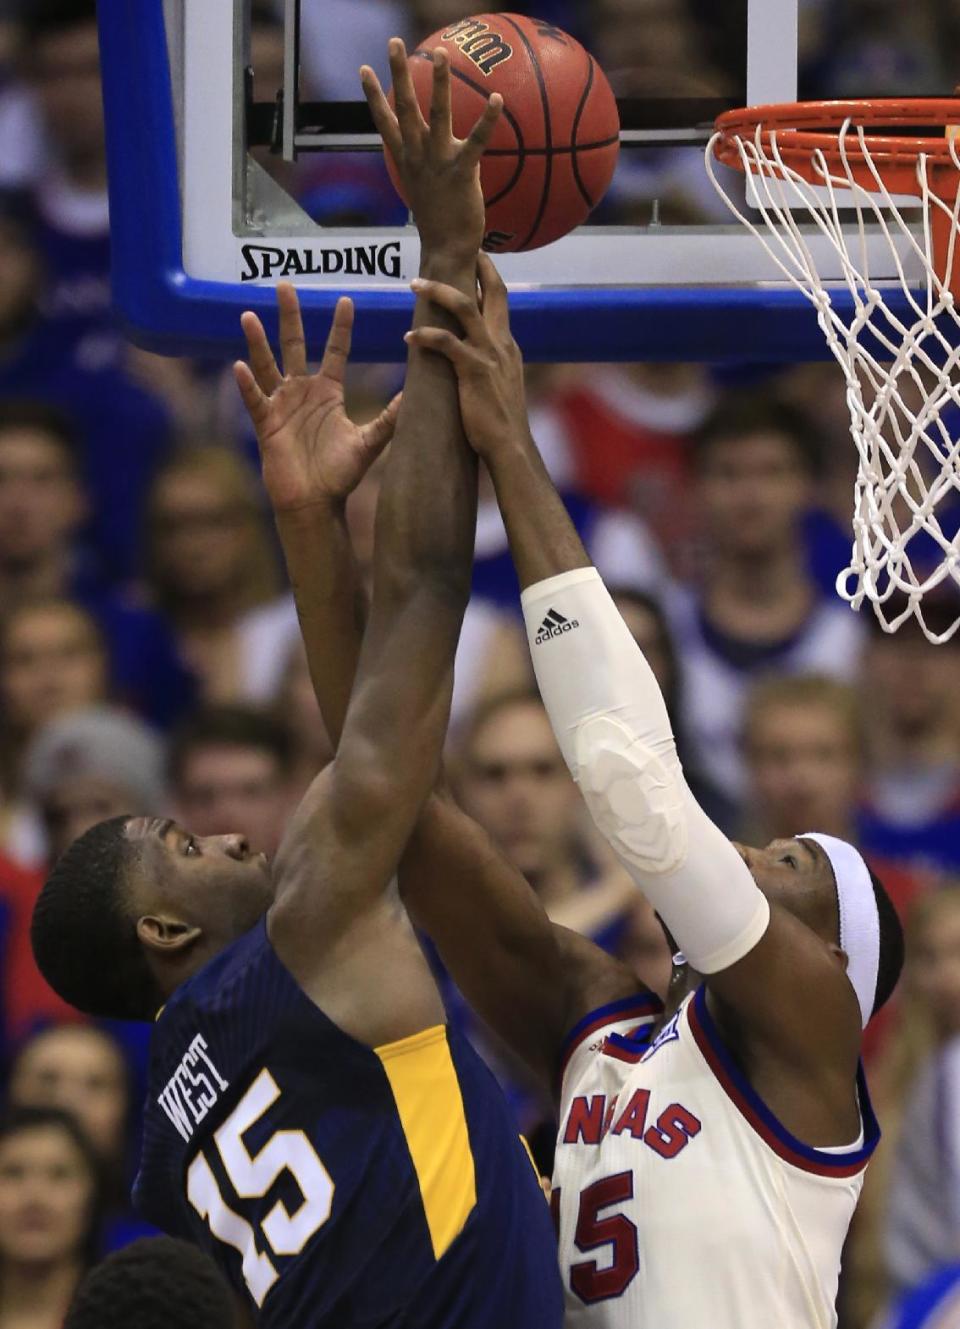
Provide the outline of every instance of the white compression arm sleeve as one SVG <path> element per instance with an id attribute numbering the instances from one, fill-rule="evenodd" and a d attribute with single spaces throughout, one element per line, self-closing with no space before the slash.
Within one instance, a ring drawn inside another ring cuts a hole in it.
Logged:
<path id="1" fill-rule="evenodd" d="M 521 597 L 538 684 L 562 752 L 601 833 L 667 925 L 692 965 L 705 975 L 723 970 L 745 956 L 762 939 L 770 919 L 769 905 L 736 849 L 696 803 L 684 779 L 666 707 L 656 679 L 594 568 L 567 573 L 530 587 Z"/>

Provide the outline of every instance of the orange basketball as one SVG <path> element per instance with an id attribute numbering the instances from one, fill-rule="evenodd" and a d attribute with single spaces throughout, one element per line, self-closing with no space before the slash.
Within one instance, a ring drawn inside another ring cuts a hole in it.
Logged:
<path id="1" fill-rule="evenodd" d="M 428 115 L 433 85 L 432 51 L 442 45 L 450 52 L 454 134 L 464 139 L 482 113 L 491 93 L 501 93 L 505 108 L 480 168 L 487 209 L 487 232 L 483 248 L 495 252 L 532 250 L 556 241 L 584 222 L 603 197 L 611 181 L 618 160 L 620 123 L 617 105 L 609 82 L 591 55 L 571 36 L 551 24 L 515 14 L 499 13 L 467 18 L 428 38 L 411 56 L 411 71 L 421 109 Z M 389 152 L 386 161 L 395 185 L 403 193 Z"/>

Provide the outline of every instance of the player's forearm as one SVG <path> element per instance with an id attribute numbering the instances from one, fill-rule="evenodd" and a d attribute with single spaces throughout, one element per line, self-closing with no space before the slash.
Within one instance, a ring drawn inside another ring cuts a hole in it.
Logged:
<path id="1" fill-rule="evenodd" d="M 603 837 L 665 922 L 696 968 L 706 974 L 725 969 L 749 952 L 765 932 L 770 910 L 736 849 L 698 806 L 683 778 L 666 707 L 657 680 L 594 568 L 585 568 L 538 582 L 524 593 L 523 610 L 540 690 L 561 750 Z"/>
<path id="2" fill-rule="evenodd" d="M 477 463 L 464 437 L 455 374 L 444 359 L 412 347 L 400 417 L 385 469 L 377 518 L 373 598 L 337 766 L 344 807 L 354 806 L 360 818 L 368 806 L 398 826 L 425 797 L 435 779 L 449 711 L 453 659 L 470 591 L 477 497 Z M 465 286 L 474 280 L 473 269 L 427 254 L 423 266 Z M 421 297 L 415 314 L 418 321 L 432 321 L 437 315 Z"/>
<path id="3" fill-rule="evenodd" d="M 590 565 L 590 560 L 568 512 L 547 471 L 534 441 L 527 432 L 506 443 L 487 460 L 510 543 L 511 551 L 521 586 L 525 589 L 553 576 Z"/>
<path id="4" fill-rule="evenodd" d="M 333 749 L 339 746 L 361 650 L 366 614 L 366 601 L 346 521 L 344 503 L 332 501 L 301 512 L 282 515 L 278 520 L 278 529 L 293 590 L 313 687 Z"/>
<path id="5" fill-rule="evenodd" d="M 565 1034 L 571 995 L 556 931 L 528 883 L 501 855 L 484 831 L 444 795 L 435 794 L 427 802 L 400 865 L 399 881 L 402 898 L 416 924 L 432 939 L 443 962 L 473 1010 L 538 1075 L 549 1081 L 555 1069 L 556 1053 Z"/>
<path id="6" fill-rule="evenodd" d="M 393 596 L 401 599 L 409 592 L 411 580 L 464 601 L 469 594 L 475 526 L 477 467 L 463 433 L 456 383 L 450 367 L 442 358 L 413 348 L 410 355 L 403 400 L 394 441 L 386 468 L 378 513 L 374 573 L 381 606 Z M 469 291 L 475 279 L 472 268 L 439 255 L 424 254 L 422 272 L 444 273 L 447 281 Z M 439 316 L 452 325 L 448 315 L 420 297 L 415 308 L 414 327 L 433 324 Z"/>
<path id="7" fill-rule="evenodd" d="M 565 1027 L 569 999 L 556 932 L 527 883 L 501 858 L 483 832 L 444 796 L 434 793 L 428 800 L 399 867 L 400 892 L 416 923 L 433 939 L 444 962 L 472 1006 L 536 1073 L 549 1076 Z M 362 642 L 365 602 L 342 505 L 330 504 L 279 522 L 281 538 L 295 592 L 314 690 L 334 748 L 338 748 Z"/>

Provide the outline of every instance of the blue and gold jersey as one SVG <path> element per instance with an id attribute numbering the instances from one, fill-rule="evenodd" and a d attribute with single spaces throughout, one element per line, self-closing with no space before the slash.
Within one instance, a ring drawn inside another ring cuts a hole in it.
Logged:
<path id="1" fill-rule="evenodd" d="M 513 1329 L 555 1329 L 563 1318 L 554 1232 L 537 1177 L 495 1080 L 467 1042 L 449 1027 L 437 1027 L 376 1050 L 347 1036 L 312 1003 L 274 954 L 263 922 L 180 988 L 160 1016 L 154 1035 L 141 1167 L 133 1193 L 140 1212 L 161 1229 L 200 1244 L 259 1309 L 259 1323 L 272 1329 Z"/>

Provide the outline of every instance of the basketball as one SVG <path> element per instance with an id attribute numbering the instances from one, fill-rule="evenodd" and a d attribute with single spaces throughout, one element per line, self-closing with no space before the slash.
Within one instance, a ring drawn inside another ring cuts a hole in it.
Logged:
<path id="1" fill-rule="evenodd" d="M 483 248 L 500 253 L 538 249 L 559 239 L 586 221 L 608 189 L 618 160 L 620 124 L 616 101 L 608 80 L 591 55 L 569 34 L 546 22 L 504 12 L 466 18 L 426 39 L 411 56 L 411 71 L 421 109 L 428 117 L 433 85 L 432 53 L 439 45 L 449 50 L 452 76 L 453 129 L 457 137 L 465 138 L 481 115 L 491 93 L 501 93 L 505 108 L 480 167 L 488 224 Z M 386 160 L 394 185 L 403 193 L 389 152 Z"/>

